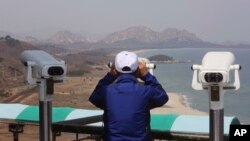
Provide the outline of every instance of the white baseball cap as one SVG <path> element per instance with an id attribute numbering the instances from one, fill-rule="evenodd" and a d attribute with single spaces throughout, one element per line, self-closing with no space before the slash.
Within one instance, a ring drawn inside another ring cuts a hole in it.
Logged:
<path id="1" fill-rule="evenodd" d="M 115 67 L 118 72 L 123 73 L 132 73 L 136 71 L 138 67 L 138 58 L 136 54 L 135 53 L 126 51 L 123 51 L 121 52 L 116 55 L 115 62 Z"/>

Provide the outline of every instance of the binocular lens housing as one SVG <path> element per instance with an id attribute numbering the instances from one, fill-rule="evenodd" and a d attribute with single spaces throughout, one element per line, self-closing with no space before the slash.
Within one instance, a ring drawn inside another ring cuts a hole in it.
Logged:
<path id="1" fill-rule="evenodd" d="M 64 73 L 64 69 L 62 67 L 56 66 L 54 67 L 50 67 L 48 70 L 48 74 L 52 76 L 61 75 L 65 74 Z"/>
<path id="2" fill-rule="evenodd" d="M 206 73 L 204 79 L 205 77 L 205 81 L 209 83 L 218 83 L 222 82 L 223 78 L 223 75 L 220 73 Z"/>

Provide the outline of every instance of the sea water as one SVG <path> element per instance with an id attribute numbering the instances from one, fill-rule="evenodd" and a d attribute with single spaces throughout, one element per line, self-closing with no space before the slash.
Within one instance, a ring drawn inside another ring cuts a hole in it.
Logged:
<path id="1" fill-rule="evenodd" d="M 205 54 L 210 51 L 228 51 L 232 52 L 235 56 L 235 64 L 239 64 L 242 66 L 242 70 L 240 72 L 240 78 L 241 86 L 239 90 L 227 90 L 224 96 L 224 116 L 234 116 L 238 118 L 244 124 L 250 124 L 250 48 L 198 48 L 184 48 L 182 49 L 168 49 L 152 50 L 148 50 L 138 53 L 139 57 L 149 57 L 149 56 L 161 54 L 170 56 L 180 61 L 187 61 L 187 63 L 156 63 L 156 69 L 154 70 L 154 74 L 158 79 L 161 83 L 167 92 L 173 92 L 181 95 L 186 98 L 185 101 L 186 106 L 190 106 L 191 107 L 202 111 L 209 112 L 209 100 L 207 91 L 201 91 L 193 90 L 191 86 L 192 79 L 193 75 L 193 72 L 190 67 L 194 64 L 201 64 L 202 59 Z"/>

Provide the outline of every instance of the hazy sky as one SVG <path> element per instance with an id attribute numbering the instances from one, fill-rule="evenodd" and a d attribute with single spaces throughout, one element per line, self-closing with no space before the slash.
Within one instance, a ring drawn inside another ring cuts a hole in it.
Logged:
<path id="1" fill-rule="evenodd" d="M 250 43 L 250 0 L 0 0 L 0 30 L 16 33 L 23 33 L 36 36 L 48 36 L 57 30 L 64 29 L 79 33 L 90 33 L 98 35 L 103 35 L 117 31 L 122 30 L 131 26 L 146 26 L 157 31 L 161 31 L 167 28 L 172 28 L 185 29 L 197 35 L 202 40 L 221 43 L 229 40 L 237 43 L 241 42 L 246 43 Z"/>

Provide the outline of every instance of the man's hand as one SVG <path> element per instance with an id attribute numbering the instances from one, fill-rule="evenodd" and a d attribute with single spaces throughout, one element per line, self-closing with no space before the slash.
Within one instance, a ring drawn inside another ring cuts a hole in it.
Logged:
<path id="1" fill-rule="evenodd" d="M 136 76 L 139 78 L 141 78 L 145 76 L 148 72 L 148 70 L 146 66 L 146 63 L 143 61 L 139 61 L 138 66 L 138 68 L 136 72 Z"/>
<path id="2" fill-rule="evenodd" d="M 110 73 L 113 77 L 113 78 L 117 78 L 118 74 L 117 70 L 115 69 L 115 65 L 113 61 L 111 68 Z"/>

